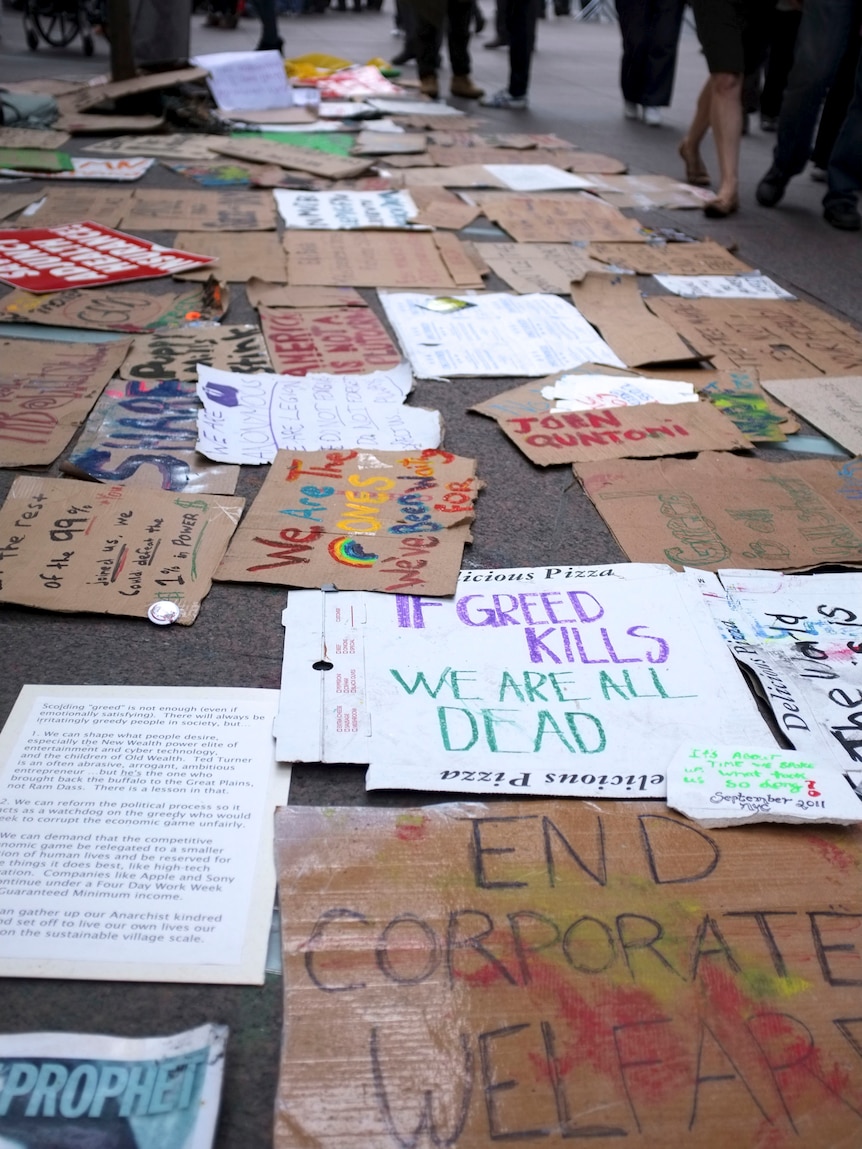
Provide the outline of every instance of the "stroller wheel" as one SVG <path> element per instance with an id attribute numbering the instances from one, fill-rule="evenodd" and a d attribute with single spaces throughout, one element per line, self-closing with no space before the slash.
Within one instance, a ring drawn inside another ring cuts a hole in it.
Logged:
<path id="1" fill-rule="evenodd" d="M 94 43 L 92 38 L 89 34 L 82 37 L 82 44 L 83 52 L 86 57 L 92 56 L 94 52 Z"/>
<path id="2" fill-rule="evenodd" d="M 37 51 L 39 44 L 39 38 L 36 32 L 31 29 L 27 29 L 26 34 L 26 39 L 28 46 L 31 51 Z"/>

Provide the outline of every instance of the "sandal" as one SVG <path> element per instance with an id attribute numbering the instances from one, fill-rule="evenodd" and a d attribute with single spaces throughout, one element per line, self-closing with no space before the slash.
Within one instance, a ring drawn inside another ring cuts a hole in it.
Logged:
<path id="1" fill-rule="evenodd" d="M 693 159 L 685 149 L 685 140 L 679 144 L 678 152 L 684 163 L 686 171 L 685 182 L 693 186 L 704 187 L 709 187 L 711 182 L 708 172 L 698 153 Z"/>

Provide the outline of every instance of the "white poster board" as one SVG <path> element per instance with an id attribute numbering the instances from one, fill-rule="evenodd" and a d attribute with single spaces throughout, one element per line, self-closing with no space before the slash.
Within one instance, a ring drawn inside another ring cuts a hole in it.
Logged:
<path id="1" fill-rule="evenodd" d="M 448 792 L 621 797 L 664 797 L 667 766 L 679 747 L 696 730 L 706 739 L 768 745 L 771 737 L 748 689 L 717 634 L 695 584 L 685 575 L 659 565 L 628 564 L 604 567 L 557 567 L 462 571 L 455 599 L 303 591 L 290 593 L 285 617 L 286 635 L 281 707 L 276 728 L 278 758 L 287 761 L 370 763 L 366 786 Z"/>
<path id="2" fill-rule="evenodd" d="M 769 277 L 755 274 L 735 275 L 668 275 L 658 274 L 653 277 L 666 290 L 675 295 L 688 298 L 733 298 L 794 300 L 795 296 L 783 289 Z"/>
<path id="3" fill-rule="evenodd" d="M 396 190 L 378 191 L 299 191 L 276 189 L 274 193 L 277 207 L 282 220 L 287 228 L 313 230 L 400 229 L 411 228 L 411 222 L 419 211 L 409 192 Z"/>
<path id="4" fill-rule="evenodd" d="M 434 297 L 413 293 L 379 292 L 383 308 L 418 379 L 464 376 L 497 377 L 540 377 L 591 362 L 625 369 L 625 365 L 571 303 L 556 296 L 540 294 L 513 295 L 497 293 L 458 297 L 472 305 L 457 311 L 441 312 L 427 309 Z"/>
<path id="5" fill-rule="evenodd" d="M 275 887 L 271 828 L 275 805 L 286 803 L 290 772 L 275 766 L 272 728 L 279 692 L 270 690 L 207 688 L 24 686 L 0 738 L 0 809 L 3 813 L 4 868 L 0 880 L 0 976 L 142 981 L 262 984 Z"/>
<path id="6" fill-rule="evenodd" d="M 209 71 L 208 82 L 214 99 L 220 109 L 264 110 L 292 106 L 292 89 L 287 77 L 281 54 L 278 50 L 213 53 L 191 57 L 192 63 Z"/>
<path id="7" fill-rule="evenodd" d="M 555 401 L 554 410 L 577 411 L 639 405 L 656 402 L 666 404 L 699 402 L 693 384 L 681 381 L 593 374 L 573 374 L 562 376 L 551 385 L 542 388 L 542 397 Z"/>

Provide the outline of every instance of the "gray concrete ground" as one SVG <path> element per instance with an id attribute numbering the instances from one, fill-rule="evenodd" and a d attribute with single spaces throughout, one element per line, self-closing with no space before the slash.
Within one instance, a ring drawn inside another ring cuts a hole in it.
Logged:
<path id="1" fill-rule="evenodd" d="M 117 684 L 278 687 L 281 667 L 283 588 L 216 583 L 193 627 L 155 628 L 139 620 L 80 615 L 63 616 L 16 608 L 0 610 L 0 722 L 6 718 L 22 683 Z M 208 1020 L 226 1021 L 232 1028 L 218 1149 L 257 1149 L 271 1144 L 271 1120 L 280 1033 L 281 979 L 271 975 L 263 988 L 51 982 L 34 979 L 0 980 L 0 1023 L 4 1031 L 70 1029 L 138 1034 L 167 1033 Z M 455 383 L 423 382 L 417 388 L 412 402 L 443 411 L 448 449 L 476 458 L 487 486 L 481 497 L 467 564 L 474 567 L 623 561 L 620 550 L 566 467 L 534 468 L 488 419 L 466 414 L 468 407 L 503 390 L 500 380 L 466 380 Z M 684 30 L 674 104 L 660 130 L 624 120 L 618 87 L 619 33 L 615 24 L 579 24 L 568 18 L 541 24 L 529 112 L 482 112 L 490 129 L 555 132 L 588 149 L 620 156 L 633 171 L 682 175 L 676 149 L 706 72 L 692 31 Z M 862 325 L 862 236 L 835 232 L 820 219 L 821 187 L 800 176 L 780 209 L 769 212 L 754 205 L 753 186 L 769 164 L 772 141 L 755 126 L 743 145 L 743 210 L 729 221 L 708 222 L 697 211 L 638 213 L 642 220 L 737 244 L 740 256 L 798 294 Z M 281 20 L 288 55 L 320 50 L 360 61 L 396 53 L 401 43 L 392 36 L 391 0 L 383 13 L 336 13 Z M 39 76 L 89 77 L 107 70 L 105 44 L 87 61 L 76 44 L 64 51 L 26 49 L 19 13 L 5 8 L 0 25 L 0 82 Z M 365 794 L 361 768 L 295 768 L 290 801 L 295 804 L 408 804 L 436 800 L 434 795 Z M 258 34 L 256 21 L 243 21 L 238 31 L 203 30 L 201 16 L 194 17 L 193 51 L 253 48 Z M 506 54 L 485 51 L 475 40 L 474 79 L 491 90 L 506 83 Z M 193 186 L 161 167 L 146 175 L 147 186 Z M 261 481 L 260 474 L 244 467 L 238 493 L 252 498 Z M 234 290 L 229 319 L 243 322 L 253 318 L 239 291 Z M 15 475 L 0 471 L 0 498 Z M 154 238 L 171 243 L 172 233 L 155 233 Z"/>

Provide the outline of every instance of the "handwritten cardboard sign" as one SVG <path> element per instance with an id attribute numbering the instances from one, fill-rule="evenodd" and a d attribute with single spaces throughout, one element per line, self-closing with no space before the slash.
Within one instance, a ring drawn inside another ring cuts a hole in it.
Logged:
<path id="1" fill-rule="evenodd" d="M 710 833 L 688 823 L 659 803 L 572 802 L 431 805 L 413 809 L 285 807 L 276 814 L 276 845 L 283 930 L 285 1031 L 275 1118 L 275 1149 L 434 1144 L 480 1149 L 497 1144 L 621 1144 L 638 1149 L 661 1149 L 690 1143 L 704 1149 L 743 1146 L 853 1145 L 858 1136 L 860 944 L 857 881 L 862 858 L 859 830 L 825 826 L 801 835 L 794 827 L 752 826 Z"/>
<path id="2" fill-rule="evenodd" d="M 285 169 L 299 171 L 334 180 L 350 178 L 364 174 L 371 167 L 373 160 L 356 157 L 349 158 L 321 152 L 311 148 L 269 140 L 227 139 L 220 137 L 213 150 L 237 159 L 266 164 L 274 164 Z"/>
<path id="3" fill-rule="evenodd" d="M 479 214 L 479 207 L 465 203 L 452 193 L 443 188 L 411 188 L 410 195 L 418 209 L 414 222 L 420 225 L 457 231 L 473 222 Z"/>
<path id="4" fill-rule="evenodd" d="M 697 242 L 637 245 L 599 242 L 590 244 L 587 254 L 601 262 L 608 263 L 641 274 L 673 274 L 682 275 L 735 274 L 752 270 L 716 241 L 706 240 Z"/>
<path id="5" fill-rule="evenodd" d="M 413 383 L 408 369 L 404 366 L 360 375 L 313 373 L 300 377 L 288 375 L 245 375 L 200 367 L 198 393 L 205 407 L 199 417 L 198 450 L 214 460 L 252 465 L 272 462 L 278 450 L 313 451 L 328 449 L 399 450 L 420 450 L 439 446 L 443 435 L 439 412 L 402 405 Z"/>
<path id="6" fill-rule="evenodd" d="M 210 53 L 193 57 L 192 63 L 207 70 L 209 87 L 218 108 L 228 110 L 240 109 L 257 110 L 289 107 L 292 102 L 292 89 L 286 75 L 281 53 L 275 49 L 262 51 L 234 51 Z"/>
<path id="7" fill-rule="evenodd" d="M 452 266 L 447 258 L 448 251 L 441 243 L 448 238 L 461 245 L 457 237 L 395 232 L 386 236 L 385 241 L 369 232 L 341 232 L 287 231 L 283 237 L 288 256 L 288 273 L 290 286 L 336 286 L 439 289 L 451 292 L 459 286 L 458 268 L 463 264 L 463 254 L 458 266 Z M 465 287 L 482 287 L 482 277 L 474 271 L 470 283 L 460 283 Z M 455 246 L 455 255 L 461 252 L 460 246 Z"/>
<path id="8" fill-rule="evenodd" d="M 550 244 L 482 243 L 481 255 L 493 272 L 515 291 L 522 294 L 541 292 L 569 296 L 572 282 L 581 282 L 590 271 L 604 272 L 603 266 L 590 258 L 585 250 L 568 244 Z"/>
<path id="9" fill-rule="evenodd" d="M 27 212 L 17 220 L 17 227 L 50 228 L 78 223 L 82 220 L 91 219 L 106 227 L 116 227 L 130 207 L 134 192 L 123 188 L 83 188 L 72 186 L 50 190 L 36 210 Z"/>
<path id="10" fill-rule="evenodd" d="M 602 362 L 614 366 L 624 365 L 571 304 L 551 295 L 535 294 L 519 296 L 492 293 L 463 298 L 472 305 L 458 312 L 436 312 L 427 308 L 433 297 L 409 293 L 380 293 L 384 309 L 418 378 L 469 376 L 539 376 L 588 362 Z"/>
<path id="11" fill-rule="evenodd" d="M 277 189 L 273 192 L 280 216 L 287 228 L 320 230 L 389 229 L 410 228 L 418 209 L 407 191 L 336 191 L 308 192 Z"/>
<path id="12" fill-rule="evenodd" d="M 201 231 L 238 231 L 273 230 L 275 226 L 275 208 L 271 196 L 261 191 L 239 189 L 194 191 L 188 190 L 139 189 L 135 194 L 130 208 L 123 217 L 123 226 L 134 230 Z"/>
<path id="13" fill-rule="evenodd" d="M 152 603 L 173 602 L 179 607 L 178 624 L 192 624 L 210 587 L 212 573 L 223 554 L 244 506 L 244 499 L 226 496 L 186 498 L 166 491 L 136 490 L 132 487 L 27 476 L 17 478 L 0 512 L 0 601 L 61 612 L 77 611 L 145 617 Z"/>
<path id="14" fill-rule="evenodd" d="M 416 595 L 448 595 L 454 591 L 480 484 L 475 476 L 475 462 L 438 449 L 405 451 L 362 451 L 278 452 L 264 483 L 218 572 L 218 579 L 315 588 L 330 585 L 344 591 L 366 589 L 399 596 Z"/>
<path id="15" fill-rule="evenodd" d="M 125 379 L 150 380 L 177 380 L 196 381 L 198 363 L 227 370 L 251 372 L 271 371 L 272 367 L 261 333 L 257 328 L 249 325 L 217 327 L 175 327 L 158 333 L 136 336 L 120 369 L 120 376 Z"/>
<path id="16" fill-rule="evenodd" d="M 671 761 L 668 772 L 668 805 L 705 827 L 721 827 L 754 822 L 783 822 L 793 824 L 832 822 L 848 825 L 862 821 L 862 799 L 840 772 L 812 761 L 809 756 L 792 751 L 750 746 L 717 746 L 708 742 L 682 747 Z"/>
<path id="17" fill-rule="evenodd" d="M 239 474 L 239 467 L 213 463 L 194 450 L 197 437 L 197 418 L 200 407 L 193 384 L 176 380 L 143 381 L 137 380 L 112 381 L 99 398 L 73 450 L 59 465 L 64 473 L 105 483 L 119 483 L 189 493 L 234 494 Z"/>
<path id="18" fill-rule="evenodd" d="M 651 296 L 647 301 L 650 310 L 668 323 L 684 338 L 707 353 L 716 368 L 731 370 L 756 369 L 761 380 L 810 377 L 819 373 L 827 375 L 849 375 L 862 373 L 862 341 L 854 328 L 813 305 L 800 301 L 696 299 Z"/>
<path id="19" fill-rule="evenodd" d="M 296 716 L 292 731 L 278 723 L 278 754 L 292 760 L 370 763 L 366 787 L 480 793 L 631 797 L 664 796 L 667 763 L 692 730 L 739 730 L 730 739 L 771 740 L 746 685 L 737 674 L 696 586 L 667 567 L 621 565 L 601 568 L 568 566 L 462 571 L 454 600 L 401 602 L 360 595 L 330 606 L 324 595 L 288 597 L 283 688 Z M 324 648 L 334 670 L 322 681 L 313 664 Z M 402 742 L 407 730 L 422 748 L 422 755 L 405 755 Z M 357 680 L 354 691 L 339 690 L 339 680 Z"/>
<path id="20" fill-rule="evenodd" d="M 750 443 L 723 414 L 707 403 L 666 404 L 650 402 L 639 405 L 580 411 L 550 411 L 551 402 L 547 400 L 548 414 L 498 417 L 500 428 L 532 462 L 542 466 L 619 458 L 642 459 L 701 451 L 728 451 L 749 447 Z"/>
<path id="21" fill-rule="evenodd" d="M 174 243 L 180 247 L 188 246 L 213 258 L 217 263 L 214 268 L 181 273 L 179 277 L 184 280 L 201 280 L 214 273 L 224 282 L 245 282 L 253 275 L 273 283 L 285 283 L 287 276 L 287 261 L 285 252 L 269 233 L 261 232 L 226 232 L 221 233 L 179 232 L 175 237 Z"/>
<path id="22" fill-rule="evenodd" d="M 588 321 L 598 328 L 606 342 L 614 349 L 628 367 L 638 367 L 656 363 L 699 360 L 703 356 L 685 343 L 671 326 L 651 313 L 642 299 L 636 278 L 628 275 L 607 275 L 589 274 L 583 281 L 572 285 L 571 292 L 574 303 Z"/>
<path id="23" fill-rule="evenodd" d="M 629 559 L 716 570 L 721 568 L 804 570 L 830 564 L 862 566 L 862 521 L 854 525 L 839 493 L 842 481 L 828 461 L 775 463 L 720 453 L 709 453 L 692 460 L 620 460 L 614 463 L 588 462 L 576 464 L 575 473 Z"/>
<path id="24" fill-rule="evenodd" d="M 82 289 L 74 288 L 47 294 L 33 294 L 27 291 L 14 291 L 0 299 L 0 313 L 7 318 L 40 324 L 122 332 L 138 332 L 185 325 L 193 321 L 219 319 L 227 309 L 229 297 L 226 287 L 213 278 L 203 284 L 156 292 L 121 286 Z"/>
<path id="25" fill-rule="evenodd" d="M 311 372 L 327 372 L 339 374 L 354 374 L 396 367 L 403 359 L 375 313 L 366 307 L 304 308 L 275 308 L 261 307 L 259 312 L 265 341 L 275 368 L 281 374 L 305 375 Z"/>
<path id="26" fill-rule="evenodd" d="M 154 158 L 142 157 L 131 157 L 118 159 L 87 157 L 70 157 L 70 169 L 53 172 L 39 172 L 39 179 L 66 181 L 75 180 L 122 182 L 134 182 L 142 178 L 155 162 Z M 0 173 L 20 175 L 25 173 L 12 168 L 3 168 Z M 94 214 L 91 207 L 82 214 L 90 219 Z"/>
<path id="27" fill-rule="evenodd" d="M 30 128 L 6 126 L 0 126 L 0 147 L 17 148 L 28 148 L 50 150 L 62 149 L 69 139 L 69 134 L 65 131 L 59 131 L 43 128 Z"/>
<path id="28" fill-rule="evenodd" d="M 506 231 L 516 242 L 567 243 L 583 241 L 643 242 L 645 238 L 637 221 L 626 217 L 617 209 L 590 195 L 579 193 L 564 195 L 503 195 L 499 193 L 481 193 L 473 198 L 481 205 L 486 216 Z"/>
<path id="29" fill-rule="evenodd" d="M 731 371 L 705 369 L 682 374 L 707 398 L 733 421 L 737 427 L 753 441 L 780 442 L 799 430 L 799 424 L 788 409 L 771 397 L 760 384 L 754 369 Z"/>
<path id="30" fill-rule="evenodd" d="M 123 115 L 62 113 L 55 122 L 54 126 L 74 135 L 91 135 L 125 133 L 156 133 L 164 126 L 165 120 L 164 115 Z"/>
<path id="31" fill-rule="evenodd" d="M 725 640 L 737 660 L 754 674 L 783 734 L 791 745 L 817 762 L 840 772 L 862 773 L 862 731 L 858 728 L 862 678 L 860 627 L 862 608 L 858 595 L 859 575 L 823 573 L 812 578 L 764 571 L 741 572 L 727 571 L 717 578 L 704 573 L 699 578 L 705 599 Z"/>
<path id="32" fill-rule="evenodd" d="M 246 294 L 250 304 L 254 309 L 267 308 L 300 308 L 367 307 L 366 302 L 356 289 L 346 287 L 299 287 L 286 285 L 276 282 L 266 282 L 261 278 L 254 277 L 246 283 Z"/>
<path id="33" fill-rule="evenodd" d="M 129 345 L 127 341 L 85 344 L 13 339 L 2 339 L 0 343 L 0 467 L 48 466 L 63 450 L 124 357 Z"/>
<path id="34" fill-rule="evenodd" d="M 776 380 L 766 381 L 765 390 L 798 413 L 803 418 L 856 456 L 862 455 L 862 375 L 844 377 Z"/>
<path id="35" fill-rule="evenodd" d="M 149 135 L 142 137 L 133 135 L 121 136 L 82 145 L 83 150 L 105 155 L 144 155 L 158 158 L 210 162 L 217 160 L 218 156 L 212 145 L 222 141 L 223 137 L 215 135 L 171 133 L 166 135 Z"/>

